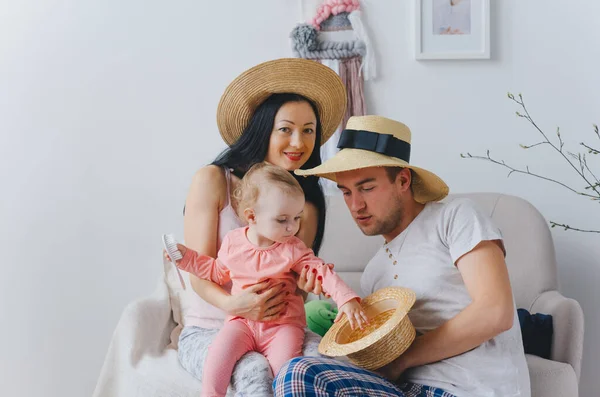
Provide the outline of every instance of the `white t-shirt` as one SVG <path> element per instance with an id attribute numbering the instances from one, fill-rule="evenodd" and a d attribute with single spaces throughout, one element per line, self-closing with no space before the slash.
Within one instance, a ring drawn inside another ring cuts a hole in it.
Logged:
<path id="1" fill-rule="evenodd" d="M 457 315 L 472 301 L 460 273 L 455 264 L 460 257 L 470 251 L 482 241 L 502 239 L 501 233 L 489 217 L 480 212 L 472 201 L 465 199 L 456 199 L 447 203 L 429 203 L 400 235 L 380 249 L 366 267 L 361 280 L 362 293 L 366 296 L 383 287 L 396 286 L 406 287 L 415 291 L 417 299 L 408 316 L 419 334 L 423 334 L 440 326 Z M 459 397 L 530 397 L 529 375 L 524 353 L 518 316 L 515 309 L 514 324 L 512 328 L 472 350 L 457 356 L 434 363 L 410 369 L 404 375 L 407 381 L 443 389 Z"/>

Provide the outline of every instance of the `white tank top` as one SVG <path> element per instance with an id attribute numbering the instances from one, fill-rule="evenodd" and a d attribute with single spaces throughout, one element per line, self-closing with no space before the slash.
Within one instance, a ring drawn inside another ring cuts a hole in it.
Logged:
<path id="1" fill-rule="evenodd" d="M 192 288 L 187 288 L 184 294 L 184 298 L 181 304 L 184 326 L 196 326 L 204 328 L 222 328 L 226 315 L 223 311 L 211 305 L 198 296 Z M 224 168 L 225 175 L 227 183 L 227 200 L 223 208 L 219 214 L 218 237 L 218 246 L 219 248 L 225 235 L 232 230 L 244 226 L 244 223 L 238 217 L 231 204 L 231 172 L 228 168 Z M 231 287 L 231 282 L 223 286 L 223 289 L 230 293 Z"/>

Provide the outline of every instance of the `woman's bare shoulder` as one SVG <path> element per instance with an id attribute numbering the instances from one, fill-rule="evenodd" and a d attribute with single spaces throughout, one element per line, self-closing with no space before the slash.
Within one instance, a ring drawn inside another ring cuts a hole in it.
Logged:
<path id="1" fill-rule="evenodd" d="M 192 185 L 189 193 L 197 198 L 207 198 L 218 199 L 220 202 L 224 200 L 227 193 L 227 182 L 225 174 L 222 167 L 214 165 L 208 165 L 197 170 L 192 179 Z"/>
<path id="2" fill-rule="evenodd" d="M 194 181 L 206 183 L 206 182 L 215 183 L 219 183 L 226 184 L 226 179 L 223 167 L 211 164 L 200 168 L 196 172 L 193 177 Z"/>

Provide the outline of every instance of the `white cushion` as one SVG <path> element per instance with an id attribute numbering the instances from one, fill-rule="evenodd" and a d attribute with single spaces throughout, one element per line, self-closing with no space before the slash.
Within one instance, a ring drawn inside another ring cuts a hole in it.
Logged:
<path id="1" fill-rule="evenodd" d="M 578 397 L 578 384 L 575 372 L 571 365 L 527 354 L 526 359 L 528 365 L 531 383 L 532 397 Z"/>

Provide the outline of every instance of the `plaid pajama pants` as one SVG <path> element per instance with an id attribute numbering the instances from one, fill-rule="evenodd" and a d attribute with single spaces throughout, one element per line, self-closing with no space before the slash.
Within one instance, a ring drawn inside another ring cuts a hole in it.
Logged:
<path id="1" fill-rule="evenodd" d="M 376 374 L 350 364 L 327 358 L 297 357 L 287 362 L 281 369 L 273 383 L 274 392 L 276 397 L 391 397 L 455 397 L 441 389 L 410 383 L 395 385 Z"/>

